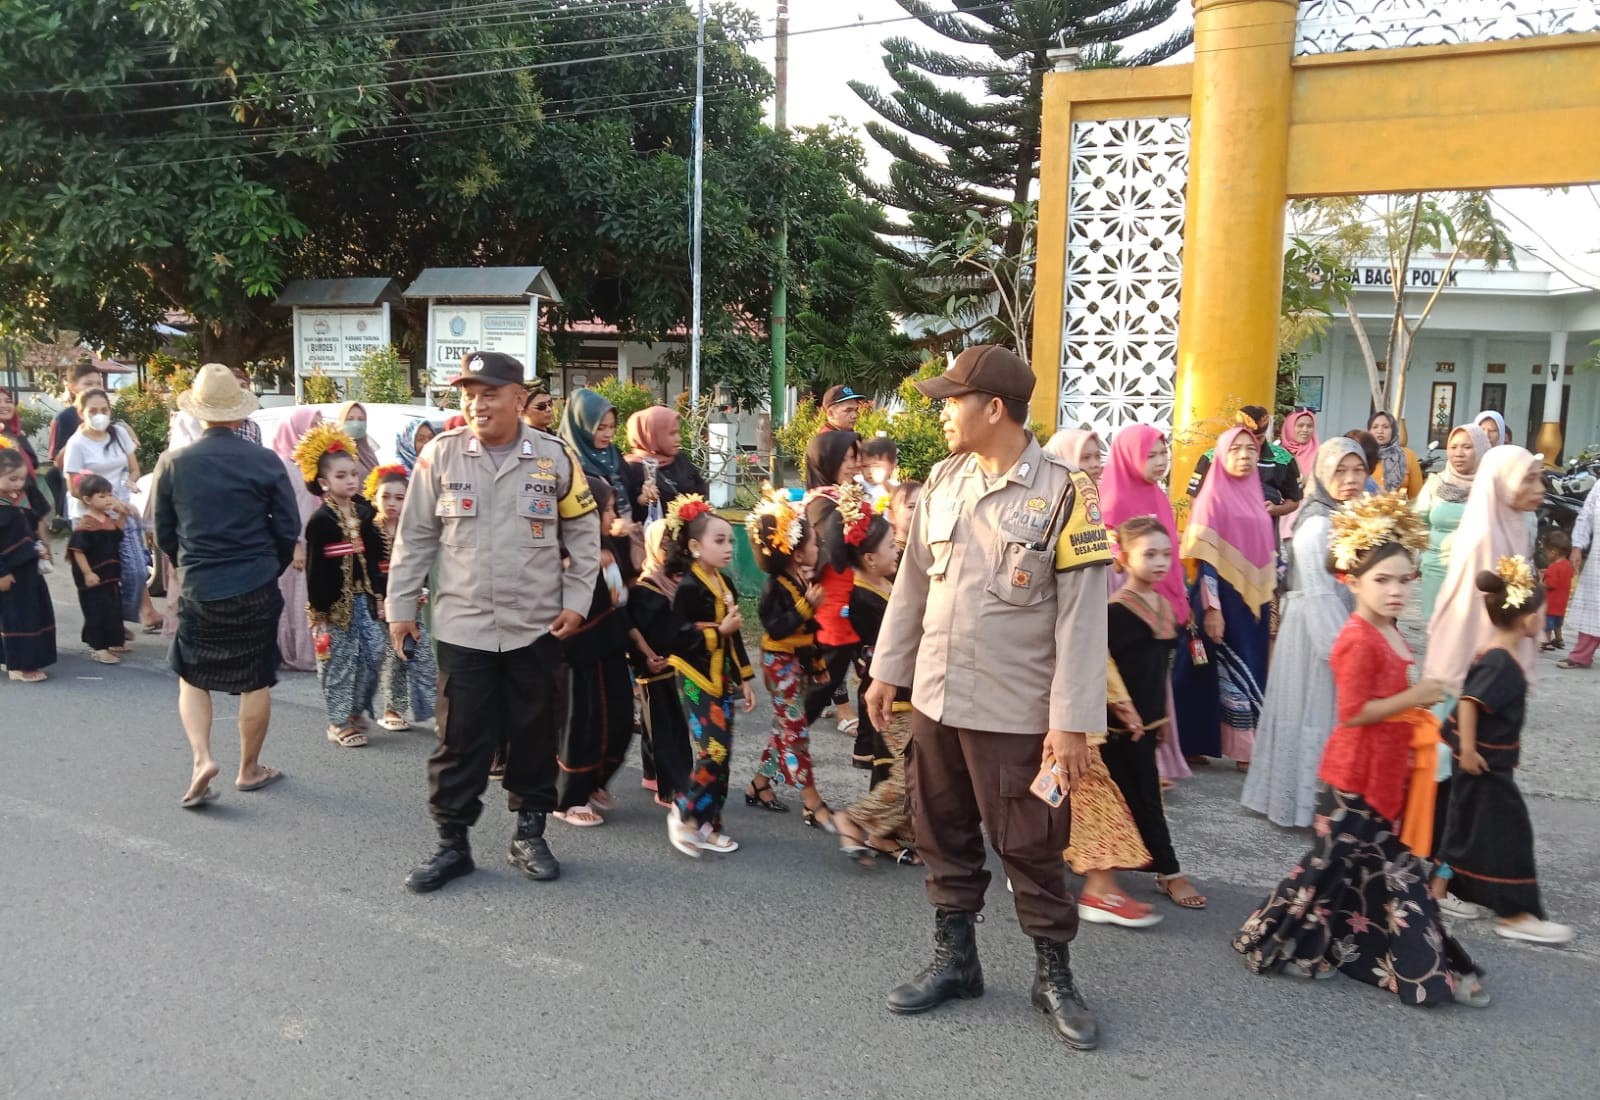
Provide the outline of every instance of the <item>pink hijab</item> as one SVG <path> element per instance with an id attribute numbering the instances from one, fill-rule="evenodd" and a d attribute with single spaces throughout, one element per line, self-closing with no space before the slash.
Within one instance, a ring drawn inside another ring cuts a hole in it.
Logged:
<path id="1" fill-rule="evenodd" d="M 626 434 L 630 448 L 626 458 L 630 461 L 653 459 L 662 465 L 669 465 L 677 455 L 667 453 L 667 447 L 678 438 L 680 430 L 680 414 L 675 410 L 659 404 L 638 411 L 631 415 L 626 422 Z"/>
<path id="2" fill-rule="evenodd" d="M 1428 627 L 1429 642 L 1423 674 L 1440 682 L 1449 691 L 1458 693 L 1473 661 L 1489 642 L 1494 632 L 1475 580 L 1480 571 L 1494 569 L 1500 558 L 1516 555 L 1532 557 L 1527 514 L 1512 508 L 1512 501 L 1529 469 L 1542 466 L 1542 459 L 1519 445 L 1500 445 L 1489 449 L 1480 462 L 1452 546 L 1450 563 Z M 1523 639 L 1517 655 L 1530 681 L 1535 669 L 1537 652 L 1532 639 Z"/>
<path id="3" fill-rule="evenodd" d="M 1265 509 L 1258 470 L 1253 466 L 1246 476 L 1236 477 L 1226 471 L 1227 454 L 1234 441 L 1249 429 L 1242 426 L 1225 431 L 1216 442 L 1213 464 L 1193 504 L 1182 543 L 1181 556 L 1186 564 L 1204 562 L 1211 565 L 1223 580 L 1231 586 L 1259 618 L 1264 608 L 1272 601 L 1276 587 L 1277 541 L 1275 524 Z"/>
<path id="4" fill-rule="evenodd" d="M 1302 486 L 1309 493 L 1314 484 L 1315 475 L 1314 466 L 1319 444 L 1316 432 L 1315 414 L 1306 410 L 1295 410 L 1285 418 L 1280 437 L 1280 443 L 1296 460 Z M 1280 537 L 1286 539 L 1292 537 L 1294 525 L 1299 508 L 1279 518 Z M 1312 427 L 1311 437 L 1304 445 L 1294 441 L 1294 430 L 1301 418 L 1310 420 Z"/>
<path id="5" fill-rule="evenodd" d="M 272 449 L 280 458 L 292 463 L 294 449 L 308 431 L 322 421 L 323 417 L 320 410 L 311 406 L 301 406 L 294 409 L 285 421 L 278 426 L 272 441 Z"/>
<path id="6" fill-rule="evenodd" d="M 1100 482 L 1101 510 L 1107 528 L 1114 528 L 1129 519 L 1139 516 L 1153 516 L 1163 524 L 1175 549 L 1179 545 L 1174 514 L 1168 493 L 1160 484 L 1146 480 L 1145 471 L 1150 455 L 1165 439 L 1162 432 L 1150 425 L 1136 424 L 1124 428 L 1113 437 L 1108 464 Z M 1181 570 L 1175 567 L 1157 588 L 1171 606 L 1180 626 L 1188 620 L 1189 606 Z"/>

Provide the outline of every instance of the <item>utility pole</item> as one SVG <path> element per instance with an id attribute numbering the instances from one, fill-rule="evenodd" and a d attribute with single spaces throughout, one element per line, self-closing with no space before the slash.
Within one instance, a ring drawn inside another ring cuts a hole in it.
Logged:
<path id="1" fill-rule="evenodd" d="M 775 245 L 779 265 L 773 293 L 771 324 L 771 346 L 772 360 L 770 386 L 771 396 L 770 401 L 772 424 L 775 429 L 787 422 L 786 344 L 787 338 L 787 288 L 786 284 L 787 246 L 787 203 L 780 199 L 779 215 Z M 787 140 L 788 24 L 788 0 L 777 0 L 777 19 L 775 41 L 775 128 L 780 136 Z"/>
<path id="2" fill-rule="evenodd" d="M 704 109 L 705 0 L 700 0 L 698 10 L 696 73 L 696 92 L 694 114 L 693 194 L 692 207 L 692 310 L 689 395 L 691 411 L 697 406 L 700 392 L 701 342 L 702 240 Z"/>

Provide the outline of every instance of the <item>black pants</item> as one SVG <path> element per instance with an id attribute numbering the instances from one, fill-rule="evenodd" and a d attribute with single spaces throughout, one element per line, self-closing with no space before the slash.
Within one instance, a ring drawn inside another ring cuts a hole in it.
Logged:
<path id="1" fill-rule="evenodd" d="M 67 515 L 67 495 L 64 476 L 61 467 L 57 464 L 53 464 L 41 477 L 52 498 L 54 516 L 58 522 L 65 522 Z"/>
<path id="2" fill-rule="evenodd" d="M 814 683 L 805 695 L 805 717 L 808 725 L 814 724 L 831 703 L 835 702 L 840 689 L 846 690 L 842 700 L 848 703 L 847 682 L 848 672 L 859 648 L 859 642 L 846 646 L 837 647 L 825 646 L 819 648 L 830 677 L 826 683 Z"/>
<path id="3" fill-rule="evenodd" d="M 557 750 L 558 726 L 553 716 L 554 669 L 561 656 L 560 641 L 546 634 L 527 647 L 495 653 L 437 642 L 439 674 L 436 724 L 441 742 L 428 763 L 430 815 L 441 824 L 473 825 L 479 816 L 496 747 L 505 746 L 505 786 L 511 811 L 550 812 L 556 808 Z"/>
<path id="4" fill-rule="evenodd" d="M 641 682 L 644 700 L 643 719 L 642 757 L 647 751 L 653 766 L 653 777 L 657 783 L 657 795 L 663 802 L 671 802 L 678 794 L 687 792 L 695 759 L 695 752 L 674 676 L 669 676 Z"/>
<path id="5" fill-rule="evenodd" d="M 1100 748 L 1101 758 L 1108 772 L 1122 794 L 1141 837 L 1151 856 L 1149 870 L 1161 875 L 1174 875 L 1180 873 L 1180 866 L 1172 845 L 1168 823 L 1165 818 L 1156 759 L 1158 743 L 1156 731 L 1151 730 L 1136 742 L 1129 736 L 1113 734 Z"/>

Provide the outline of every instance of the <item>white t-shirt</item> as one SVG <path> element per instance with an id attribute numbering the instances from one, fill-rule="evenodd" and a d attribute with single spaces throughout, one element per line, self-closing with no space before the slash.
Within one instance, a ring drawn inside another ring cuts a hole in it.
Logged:
<path id="1" fill-rule="evenodd" d="M 62 468 L 66 475 L 69 487 L 74 476 L 83 473 L 93 473 L 104 477 L 111 483 L 114 495 L 121 501 L 130 501 L 129 458 L 135 453 L 135 444 L 130 431 L 122 423 L 113 423 L 106 441 L 90 440 L 81 429 L 67 442 L 62 455 Z M 83 515 L 87 509 L 73 494 L 68 500 L 69 518 L 75 520 Z"/>

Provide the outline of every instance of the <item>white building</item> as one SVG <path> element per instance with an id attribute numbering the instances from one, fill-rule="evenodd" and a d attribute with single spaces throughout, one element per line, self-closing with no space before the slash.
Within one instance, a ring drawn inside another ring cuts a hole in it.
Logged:
<path id="1" fill-rule="evenodd" d="M 1600 339 L 1600 276 L 1585 288 L 1534 255 L 1519 249 L 1516 268 L 1504 265 L 1492 270 L 1478 262 L 1458 263 L 1431 316 L 1417 338 L 1406 380 L 1405 420 L 1410 445 L 1417 453 L 1487 407 L 1502 412 L 1518 444 L 1532 445 L 1543 419 L 1550 364 L 1562 364 L 1564 454 L 1568 459 L 1588 445 L 1600 443 L 1600 370 L 1576 368 L 1596 354 L 1590 342 Z M 1365 425 L 1373 407 L 1362 352 L 1347 315 L 1336 315 L 1328 335 L 1302 355 L 1300 401 L 1319 410 L 1319 434 L 1323 439 Z M 1357 308 L 1377 358 L 1384 359 L 1393 304 L 1387 265 L 1379 259 L 1359 266 Z M 1446 258 L 1415 258 L 1407 275 L 1406 314 L 1414 320 L 1443 276 Z"/>

